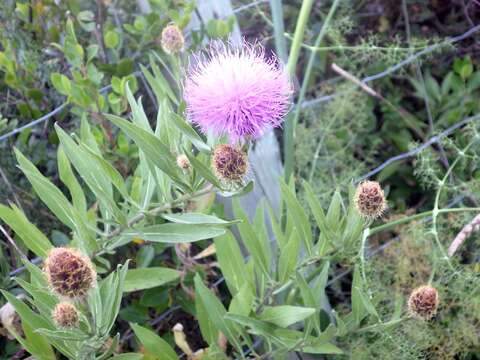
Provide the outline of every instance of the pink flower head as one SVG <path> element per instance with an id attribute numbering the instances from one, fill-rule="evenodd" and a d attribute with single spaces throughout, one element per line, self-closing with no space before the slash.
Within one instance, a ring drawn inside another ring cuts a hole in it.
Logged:
<path id="1" fill-rule="evenodd" d="M 232 142 L 248 138 L 259 138 L 267 129 L 279 126 L 291 105 L 292 86 L 288 74 L 274 55 L 266 60 L 263 47 L 244 44 L 240 47 L 217 44 L 210 47 L 209 56 L 198 59 L 198 64 L 190 70 L 185 86 L 185 98 L 187 105 L 187 110 L 191 121 L 199 126 L 204 133 L 211 132 L 218 136 L 227 134 Z"/>

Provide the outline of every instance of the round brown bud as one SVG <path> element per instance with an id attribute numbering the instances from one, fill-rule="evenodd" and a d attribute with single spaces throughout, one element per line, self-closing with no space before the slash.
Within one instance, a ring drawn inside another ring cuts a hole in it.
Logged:
<path id="1" fill-rule="evenodd" d="M 55 323 L 58 328 L 72 328 L 77 326 L 79 321 L 79 316 L 78 312 L 76 308 L 73 304 L 66 302 L 62 302 L 57 304 L 52 313 L 52 317 Z"/>
<path id="2" fill-rule="evenodd" d="M 176 160 L 177 166 L 184 170 L 188 170 L 190 167 L 190 162 L 187 156 L 183 154 L 179 155 Z"/>
<path id="3" fill-rule="evenodd" d="M 237 182 L 242 180 L 246 174 L 248 169 L 248 162 L 247 155 L 242 151 L 233 147 L 232 145 L 222 144 L 215 148 L 212 159 L 212 167 L 217 177 L 221 180 L 227 182 Z"/>
<path id="4" fill-rule="evenodd" d="M 69 248 L 53 248 L 49 253 L 44 266 L 44 270 L 48 281 L 53 291 L 59 295 L 70 299 L 84 297 L 95 284 L 96 277 L 96 273 L 89 258 L 77 250 Z"/>
<path id="5" fill-rule="evenodd" d="M 171 24 L 165 27 L 162 32 L 161 37 L 161 44 L 164 51 L 169 54 L 175 54 L 183 50 L 184 45 L 185 41 L 181 29 L 177 25 Z"/>
<path id="6" fill-rule="evenodd" d="M 379 182 L 371 181 L 364 181 L 357 186 L 354 199 L 355 205 L 360 214 L 365 217 L 371 219 L 375 219 L 382 216 L 387 206 L 384 193 L 380 186 Z"/>
<path id="7" fill-rule="evenodd" d="M 436 289 L 428 285 L 424 285 L 417 288 L 412 292 L 409 298 L 408 303 L 408 307 L 409 311 L 415 318 L 423 320 L 430 320 L 436 315 L 438 307 L 439 302 L 439 298 L 438 293 Z"/>

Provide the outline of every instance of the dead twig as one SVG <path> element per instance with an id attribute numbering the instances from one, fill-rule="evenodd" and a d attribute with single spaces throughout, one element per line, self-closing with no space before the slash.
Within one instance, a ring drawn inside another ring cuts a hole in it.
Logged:
<path id="1" fill-rule="evenodd" d="M 458 249 L 465 241 L 468 238 L 475 232 L 480 231 L 480 214 L 475 216 L 472 221 L 462 228 L 462 229 L 457 235 L 449 247 L 447 252 L 448 256 L 452 257 Z"/>

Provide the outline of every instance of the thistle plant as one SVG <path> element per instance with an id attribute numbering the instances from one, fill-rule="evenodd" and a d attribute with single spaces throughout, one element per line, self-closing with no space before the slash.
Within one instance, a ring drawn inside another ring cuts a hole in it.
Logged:
<path id="1" fill-rule="evenodd" d="M 423 326 L 435 323 L 437 314 L 443 314 L 445 279 L 455 279 L 459 266 L 444 249 L 441 237 L 441 215 L 480 211 L 477 207 L 441 207 L 442 193 L 454 168 L 461 163 L 480 137 L 473 136 L 439 179 L 433 209 L 402 217 L 386 218 L 387 198 L 379 182 L 368 180 L 337 189 L 320 201 L 309 183 L 287 176 L 287 181 L 280 179 L 281 205 L 278 210 L 261 201 L 253 218 L 243 209 L 238 198 L 252 189 L 253 183 L 248 181 L 248 148 L 270 129 L 281 126 L 292 107 L 293 89 L 292 80 L 307 19 L 314 1 L 303 1 L 290 58 L 286 67 L 273 55 L 267 54 L 259 44 L 234 45 L 215 43 L 206 48 L 206 54 L 191 57 L 185 77 L 185 38 L 177 25 L 168 25 L 162 32 L 161 44 L 168 58 L 151 57 L 149 67 L 140 67 L 159 112 L 154 121 L 146 114 L 141 99 L 135 99 L 127 81 L 117 84 L 125 95 L 130 112 L 128 118 L 105 112 L 101 104 L 90 104 L 96 111 L 88 113 L 102 118 L 102 130 L 124 140 L 135 157 L 131 167 L 122 167 L 110 157 L 113 146 L 99 141 L 98 130 L 83 111 L 78 129 L 71 132 L 56 123 L 58 183 L 46 177 L 20 150 L 15 150 L 19 167 L 49 211 L 68 232 L 68 244 L 59 247 L 27 218 L 20 207 L 0 205 L 0 217 L 16 235 L 2 230 L 13 251 L 22 259 L 26 273 L 16 277 L 15 292 L 2 291 L 5 298 L 20 318 L 21 330 L 9 323 L 9 330 L 26 351 L 38 359 L 55 359 L 57 352 L 70 359 L 145 358 L 178 359 L 181 351 L 190 359 L 282 358 L 293 352 L 330 356 L 345 355 L 351 339 L 387 333 L 402 326 Z M 432 217 L 429 234 L 437 253 L 427 277 L 414 275 L 414 280 L 399 295 L 393 310 L 383 304 L 393 303 L 390 287 L 379 296 L 368 265 L 373 235 Z M 164 314 L 147 323 L 124 311 L 117 320 L 122 304 L 137 305 L 141 302 L 159 302 L 162 309 L 183 308 L 198 324 L 203 341 L 201 349 L 194 349 L 183 323 L 167 327 L 173 341 L 168 341 L 153 331 Z M 335 292 L 334 268 L 352 274 L 340 305 Z M 232 198 L 233 219 L 228 219 L 215 201 L 216 194 Z M 339 2 L 335 0 L 324 24 L 326 28 Z M 139 353 L 117 355 L 122 347 L 133 349 Z M 286 135 L 293 136 L 291 117 Z M 299 200 L 298 191 L 304 193 L 305 205 Z M 325 34 L 323 29 L 318 36 L 319 45 Z M 293 151 L 287 154 L 291 168 Z M 214 289 L 224 281 L 225 289 Z M 164 293 L 157 297 L 160 286 Z"/>
<path id="2" fill-rule="evenodd" d="M 226 117 L 222 123 L 220 117 L 207 129 L 208 124 L 203 123 L 205 132 L 215 135 L 206 139 L 191 126 L 199 118 L 191 118 L 192 112 L 184 113 L 179 105 L 182 94 L 165 88 L 165 79 L 156 64 L 152 62 L 152 73 L 144 69 L 145 76 L 154 88 L 159 99 L 159 115 L 153 128 L 148 121 L 140 101 L 134 98 L 126 82 L 125 90 L 133 116 L 128 120 L 112 114 L 101 115 L 118 128 L 117 133 L 130 138 L 139 153 L 137 167 L 123 174 L 109 161 L 93 134 L 92 127 L 83 116 L 78 134 L 69 134 L 57 124 L 56 128 L 59 144 L 57 155 L 60 179 L 69 196 L 36 168 L 20 151 L 15 150 L 19 166 L 44 204 L 71 232 L 71 241 L 66 247 L 57 247 L 14 205 L 1 207 L 0 216 L 18 236 L 17 240 L 8 238 L 23 259 L 31 278 L 30 283 L 18 277 L 17 282 L 26 295 L 31 308 L 8 292 L 2 292 L 20 317 L 26 335 L 14 331 L 15 338 L 34 356 L 43 358 L 43 353 L 53 354 L 55 350 L 72 359 L 108 358 L 116 348 L 120 335 L 109 334 L 114 326 L 123 294 L 182 280 L 180 272 L 166 267 L 128 268 L 127 262 L 114 270 L 108 258 L 132 242 L 163 243 L 166 247 L 223 236 L 233 223 L 211 214 L 201 213 L 202 203 L 194 204 L 202 197 L 210 201 L 215 192 L 228 196 L 239 195 L 252 189 L 245 178 L 248 167 L 247 154 L 240 144 L 244 145 L 270 128 L 279 125 L 287 108 L 290 95 L 289 81 L 279 67 L 248 48 L 237 53 L 239 63 L 251 60 L 260 68 L 270 72 L 263 76 L 284 86 L 276 99 L 283 102 L 261 104 L 266 90 L 260 82 L 252 83 L 253 77 L 245 83 L 229 84 L 240 92 L 218 101 L 239 102 L 247 92 L 253 97 L 239 107 L 238 117 Z M 189 101 L 197 101 L 200 94 L 209 92 L 209 83 L 196 82 L 197 93 L 186 96 Z M 22 248 L 40 257 L 43 270 L 30 263 Z M 222 135 L 231 135 L 237 145 L 224 144 Z M 35 345 L 39 335 L 46 339 L 42 348 Z M 177 72 L 179 63 L 173 62 L 171 72 Z M 239 130 L 231 132 L 235 127 L 232 120 L 238 120 Z M 102 272 L 105 276 L 98 276 L 98 266 Z"/>

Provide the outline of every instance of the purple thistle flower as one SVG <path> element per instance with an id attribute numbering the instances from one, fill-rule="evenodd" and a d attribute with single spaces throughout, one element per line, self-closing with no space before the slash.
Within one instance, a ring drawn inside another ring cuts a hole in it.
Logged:
<path id="1" fill-rule="evenodd" d="M 191 121 L 199 126 L 204 133 L 212 132 L 216 136 L 228 135 L 231 142 L 251 138 L 258 138 L 268 129 L 279 126 L 291 105 L 292 86 L 288 74 L 274 55 L 265 60 L 263 47 L 257 46 L 256 50 L 252 45 L 244 44 L 240 47 L 234 47 L 217 43 L 210 47 L 210 54 L 205 58 L 198 59 L 198 64 L 190 70 L 185 86 L 185 97 L 189 117 Z"/>

